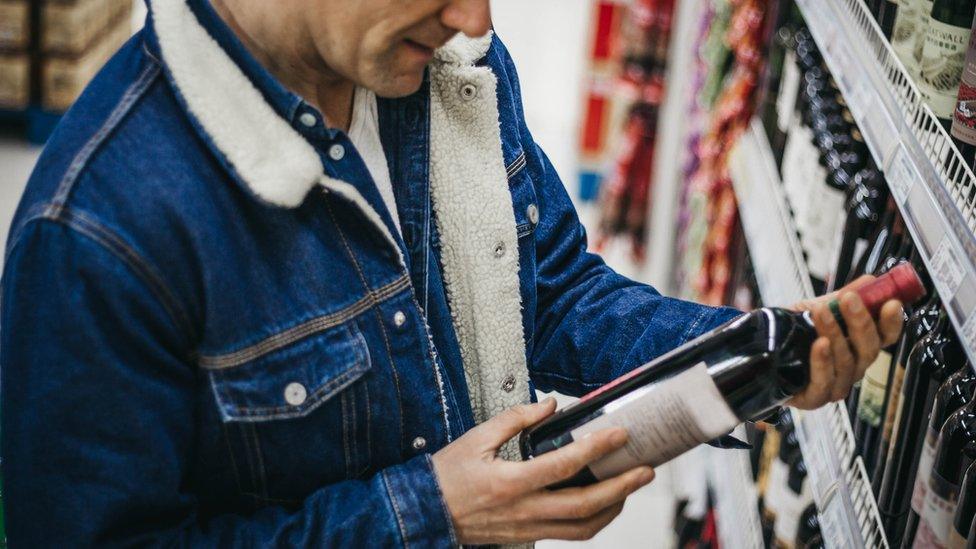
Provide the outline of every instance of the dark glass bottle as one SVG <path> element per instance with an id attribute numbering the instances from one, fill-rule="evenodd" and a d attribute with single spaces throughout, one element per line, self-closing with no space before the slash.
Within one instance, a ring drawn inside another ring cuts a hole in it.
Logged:
<path id="1" fill-rule="evenodd" d="M 919 545 L 926 546 L 945 547 L 948 542 L 953 520 L 957 506 L 961 482 L 966 471 L 976 458 L 976 400 L 971 400 L 969 404 L 953 413 L 941 428 L 937 448 L 923 510 L 915 540 Z"/>
<path id="2" fill-rule="evenodd" d="M 878 24 L 886 38 L 891 38 L 897 17 L 899 5 L 898 0 L 882 0 L 879 7 L 879 11 L 877 19 Z"/>
<path id="3" fill-rule="evenodd" d="M 938 438 L 942 427 L 951 415 L 971 401 L 976 390 L 976 372 L 967 364 L 945 381 L 936 394 L 925 435 L 924 445 L 920 458 L 911 500 L 911 507 L 904 537 L 906 541 L 913 540 L 926 499 L 936 455 Z"/>
<path id="4" fill-rule="evenodd" d="M 615 475 L 642 464 L 659 465 L 697 445 L 728 433 L 740 422 L 765 417 L 805 387 L 809 379 L 809 358 L 811 346 L 818 336 L 809 313 L 767 308 L 746 314 L 688 343 L 586 396 L 525 431 L 520 440 L 523 457 L 527 459 L 555 450 L 590 432 L 613 426 L 625 427 L 631 435 L 626 446 L 591 464 L 566 484 L 578 485 Z M 925 293 L 914 267 L 906 263 L 856 290 L 868 310 L 876 316 L 884 303 L 893 298 L 909 303 L 916 301 Z"/>
<path id="5" fill-rule="evenodd" d="M 945 380 L 962 366 L 964 357 L 946 313 L 941 311 L 936 329 L 917 343 L 908 358 L 893 438 L 881 486 L 878 503 L 889 542 L 893 545 L 901 544 L 910 506 L 910 496 L 923 444 L 923 433 L 937 390 Z"/>
<path id="6" fill-rule="evenodd" d="M 973 27 L 971 31 L 955 107 L 952 118 L 951 134 L 955 141 L 967 164 L 976 170 L 976 19 L 974 19 Z"/>
<path id="7" fill-rule="evenodd" d="M 820 531 L 819 514 L 815 503 L 811 502 L 802 513 L 800 519 L 796 539 L 794 545 L 796 547 L 803 547 L 810 543 L 814 536 L 820 535 Z"/>
<path id="8" fill-rule="evenodd" d="M 946 129 L 950 130 L 953 111 L 954 111 L 965 60 L 970 31 L 976 6 L 976 0 L 936 0 L 932 7 L 924 40 L 917 84 L 922 97 Z"/>
<path id="9" fill-rule="evenodd" d="M 918 341 L 936 328 L 941 311 L 941 301 L 938 294 L 933 292 L 930 299 L 923 305 L 917 308 L 906 323 L 893 360 L 895 367 L 891 379 L 888 384 L 887 401 L 885 408 L 885 418 L 881 438 L 879 442 L 875 466 L 873 467 L 872 488 L 876 496 L 880 493 L 880 489 L 894 432 L 902 393 L 908 356 Z"/>
<path id="10" fill-rule="evenodd" d="M 970 464 L 963 478 L 958 504 L 953 520 L 952 528 L 949 533 L 949 538 L 946 549 L 964 549 L 966 545 L 966 538 L 976 514 L 976 464 Z"/>

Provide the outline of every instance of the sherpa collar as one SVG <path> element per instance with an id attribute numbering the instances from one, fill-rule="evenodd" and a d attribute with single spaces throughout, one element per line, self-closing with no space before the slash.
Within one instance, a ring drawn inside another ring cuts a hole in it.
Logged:
<path id="1" fill-rule="evenodd" d="M 320 159 L 313 146 L 292 127 L 265 99 L 261 92 L 201 23 L 186 0 L 151 0 L 150 5 L 152 23 L 167 74 L 189 113 L 204 136 L 224 158 L 239 180 L 259 199 L 275 206 L 292 208 L 300 205 L 310 190 L 320 184 L 327 188 L 352 186 L 324 175 Z M 460 67 L 469 66 L 484 57 L 491 43 L 491 33 L 472 40 L 460 34 L 436 52 L 435 63 Z"/>

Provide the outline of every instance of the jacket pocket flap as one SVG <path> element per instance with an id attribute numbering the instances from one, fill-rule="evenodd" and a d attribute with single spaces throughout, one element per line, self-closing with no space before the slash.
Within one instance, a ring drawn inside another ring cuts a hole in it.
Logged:
<path id="1" fill-rule="evenodd" d="M 354 326 L 340 325 L 318 333 L 293 344 L 235 366 L 208 370 L 213 392 L 223 421 L 257 422 L 302 417 L 311 412 L 360 378 L 371 366 L 369 354 L 365 340 Z"/>

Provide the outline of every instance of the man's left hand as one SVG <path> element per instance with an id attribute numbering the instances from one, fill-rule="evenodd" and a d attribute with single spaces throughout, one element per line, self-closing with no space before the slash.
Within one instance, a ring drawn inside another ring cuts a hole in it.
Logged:
<path id="1" fill-rule="evenodd" d="M 811 368 L 809 385 L 803 391 L 795 396 L 788 404 L 801 409 L 815 409 L 828 403 L 841 400 L 848 395 L 853 385 L 862 379 L 866 371 L 878 356 L 880 349 L 895 343 L 901 334 L 903 322 L 903 307 L 899 301 L 889 301 L 883 305 L 877 322 L 873 319 L 860 298 L 853 290 L 872 280 L 873 276 L 865 275 L 841 290 L 815 299 L 802 302 L 792 308 L 799 311 L 810 310 L 819 336 L 811 348 L 810 364 Z M 845 321 L 848 333 L 846 337 L 827 306 L 830 301 L 838 298 L 842 315 Z"/>

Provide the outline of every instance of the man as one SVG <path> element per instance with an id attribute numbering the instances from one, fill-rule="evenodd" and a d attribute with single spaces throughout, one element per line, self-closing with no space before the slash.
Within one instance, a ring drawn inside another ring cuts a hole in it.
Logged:
<path id="1" fill-rule="evenodd" d="M 35 170 L 11 231 L 2 294 L 2 443 L 8 535 L 12 544 L 28 546 L 113 544 L 437 546 L 589 538 L 614 518 L 628 495 L 654 477 L 646 466 L 586 488 L 548 491 L 544 488 L 625 443 L 626 432 L 610 429 L 526 463 L 507 441 L 554 410 L 552 401 L 529 405 L 534 389 L 580 395 L 734 317 L 738 312 L 672 300 L 614 273 L 586 250 L 585 236 L 564 189 L 525 125 L 514 66 L 502 43 L 491 35 L 488 0 L 212 0 L 151 0 L 148 24 L 110 62 L 59 126 Z M 900 304 L 888 303 L 877 328 L 854 293 L 842 297 L 850 342 L 822 306 L 814 308 L 821 337 L 813 348 L 811 386 L 793 402 L 808 409 L 843 397 L 878 352 L 900 331 Z"/>

